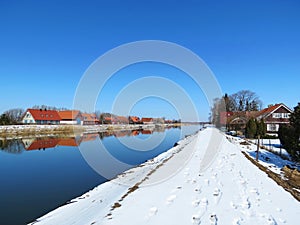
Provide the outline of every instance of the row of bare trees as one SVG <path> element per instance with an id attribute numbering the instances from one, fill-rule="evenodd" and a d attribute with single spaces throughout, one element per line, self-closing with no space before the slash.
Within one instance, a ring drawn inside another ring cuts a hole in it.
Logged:
<path id="1" fill-rule="evenodd" d="M 252 111 L 256 111 L 261 110 L 262 106 L 262 102 L 259 98 L 256 93 L 249 90 L 242 90 L 238 92 L 230 95 L 226 94 L 220 99 L 220 98 L 215 99 L 213 107 L 211 108 L 211 112 L 210 119 L 214 125 L 215 124 L 218 127 L 220 127 L 220 113 L 223 112 L 235 112 Z"/>
<path id="2" fill-rule="evenodd" d="M 0 125 L 5 125 L 18 124 L 22 117 L 24 113 L 24 109 L 18 108 L 14 108 L 16 109 L 11 109 L 6 111 L 2 114 L 0 116 Z"/>

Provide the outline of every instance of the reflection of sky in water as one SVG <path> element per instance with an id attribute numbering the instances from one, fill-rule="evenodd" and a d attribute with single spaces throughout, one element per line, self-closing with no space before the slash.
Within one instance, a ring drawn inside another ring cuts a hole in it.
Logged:
<path id="1" fill-rule="evenodd" d="M 8 147 L 2 142 L 0 147 L 0 208 L 1 212 L 0 217 L 1 224 L 22 224 L 27 223 L 52 210 L 63 204 L 69 200 L 82 194 L 96 186 L 106 181 L 106 179 L 97 174 L 87 163 L 83 158 L 78 148 L 72 139 L 73 146 L 67 146 L 70 140 L 60 140 L 55 148 L 47 148 L 44 150 L 26 150 L 20 142 L 10 142 Z M 182 129 L 174 129 L 166 130 L 166 137 L 160 145 L 152 150 L 148 151 L 139 151 L 133 150 L 123 145 L 120 141 L 121 139 L 134 142 L 135 138 L 147 139 L 151 138 L 149 134 L 140 134 L 137 136 L 124 136 L 117 139 L 115 136 L 103 137 L 102 142 L 110 155 L 127 164 L 134 165 L 140 164 L 172 147 L 179 139 L 180 131 L 184 135 L 192 133 L 197 129 L 194 127 L 182 127 Z M 85 138 L 80 144 L 80 148 L 85 145 L 88 146 L 87 150 L 92 151 L 99 152 L 99 146 L 95 146 L 95 140 L 100 141 L 98 134 L 95 138 Z M 106 168 L 114 173 L 119 173 L 124 172 L 119 168 Z M 165 134 L 162 132 L 153 132 L 159 137 Z"/>
<path id="2" fill-rule="evenodd" d="M 168 149 L 172 147 L 178 141 L 180 133 L 180 129 L 172 129 L 170 130 L 166 130 L 165 134 L 162 132 L 155 132 L 151 135 L 137 135 L 143 137 L 144 136 L 140 144 L 143 145 L 147 145 L 147 150 L 137 150 L 140 148 L 133 149 L 123 144 L 124 143 L 126 144 L 131 141 L 134 142 L 131 137 L 122 137 L 118 139 L 114 138 L 108 138 L 103 140 L 103 144 L 112 156 L 125 163 L 133 165 L 137 165 L 142 163 L 149 159 L 154 157 Z M 150 147 L 154 145 L 154 148 Z"/>

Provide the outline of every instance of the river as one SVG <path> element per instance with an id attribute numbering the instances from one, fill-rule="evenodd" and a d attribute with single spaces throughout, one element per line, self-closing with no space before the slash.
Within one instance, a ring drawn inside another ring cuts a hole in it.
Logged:
<path id="1" fill-rule="evenodd" d="M 183 127 L 167 129 L 157 128 L 153 130 L 140 130 L 111 132 L 88 134 L 80 134 L 69 137 L 33 137 L 14 140 L 0 140 L 0 224 L 13 225 L 25 224 L 33 221 L 37 218 L 79 196 L 120 173 L 129 168 L 140 164 L 150 159 L 171 148 L 174 144 L 185 136 L 194 133 L 199 130 L 199 126 L 181 126 Z M 105 168 L 100 168 L 111 173 L 104 176 L 98 174 L 85 159 L 93 152 L 97 152 L 99 160 L 99 164 L 103 167 L 109 167 L 109 163 L 103 155 L 99 147 L 100 142 L 109 154 L 122 163 L 127 165 L 128 168 L 121 167 Z M 140 140 L 147 140 L 151 142 L 155 142 L 161 140 L 157 146 L 138 151 Z M 128 142 L 132 146 L 138 146 L 135 148 L 129 148 Z"/>

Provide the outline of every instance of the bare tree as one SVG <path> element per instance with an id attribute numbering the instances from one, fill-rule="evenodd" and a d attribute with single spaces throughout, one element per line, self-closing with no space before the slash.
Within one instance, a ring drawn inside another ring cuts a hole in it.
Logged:
<path id="1" fill-rule="evenodd" d="M 230 105 L 226 105 L 226 102 L 225 97 L 226 97 L 225 95 L 222 99 L 218 98 L 214 99 L 214 103 L 212 108 L 211 109 L 211 114 L 210 119 L 212 123 L 213 124 L 217 127 L 220 127 L 221 125 L 220 116 L 221 118 L 221 113 L 226 111 L 228 106 Z"/>
<path id="2" fill-rule="evenodd" d="M 24 113 L 24 109 L 18 108 L 14 108 L 16 109 L 10 109 L 3 113 L 9 118 L 11 124 L 12 122 L 13 124 L 18 123 L 20 122 L 22 117 Z"/>
<path id="3" fill-rule="evenodd" d="M 262 102 L 259 98 L 256 93 L 249 90 L 243 90 L 229 96 L 232 102 L 232 111 L 257 111 L 261 109 L 262 107 Z"/>

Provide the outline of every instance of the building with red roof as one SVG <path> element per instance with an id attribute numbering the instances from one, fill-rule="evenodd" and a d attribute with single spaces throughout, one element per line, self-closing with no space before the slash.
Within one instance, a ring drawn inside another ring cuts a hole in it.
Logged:
<path id="1" fill-rule="evenodd" d="M 282 103 L 279 104 L 271 105 L 270 106 L 260 111 L 258 117 L 257 115 L 257 119 L 263 119 L 267 127 L 267 132 L 271 133 L 276 132 L 278 132 L 280 124 L 288 124 L 291 122 L 289 121 L 290 115 L 293 111 L 284 104 Z"/>
<path id="2" fill-rule="evenodd" d="M 25 124 L 59 124 L 61 119 L 57 111 L 56 110 L 38 109 L 27 109 L 22 119 L 22 123 Z"/>
<path id="3" fill-rule="evenodd" d="M 254 118 L 258 120 L 263 119 L 265 123 L 267 128 L 266 133 L 275 133 L 278 131 L 280 124 L 289 124 L 289 118 L 292 110 L 282 103 L 278 104 L 270 105 L 266 108 L 260 111 L 251 111 L 229 112 L 220 112 L 220 122 L 221 126 L 226 126 L 230 130 L 243 130 L 246 126 L 246 124 L 250 118 Z"/>
<path id="4" fill-rule="evenodd" d="M 83 113 L 81 114 L 83 119 L 82 124 L 85 125 L 91 125 L 100 124 L 100 122 L 95 113 Z"/>
<path id="5" fill-rule="evenodd" d="M 139 117 L 135 116 L 129 116 L 129 123 L 132 124 L 140 124 L 141 122 Z"/>
<path id="6" fill-rule="evenodd" d="M 67 110 L 65 111 L 58 111 L 58 113 L 61 119 L 60 124 L 65 124 L 76 125 L 80 125 L 82 120 L 82 116 L 79 110 Z"/>
<path id="7" fill-rule="evenodd" d="M 141 121 L 143 124 L 153 124 L 154 122 L 153 123 L 153 118 L 142 118 Z"/>

